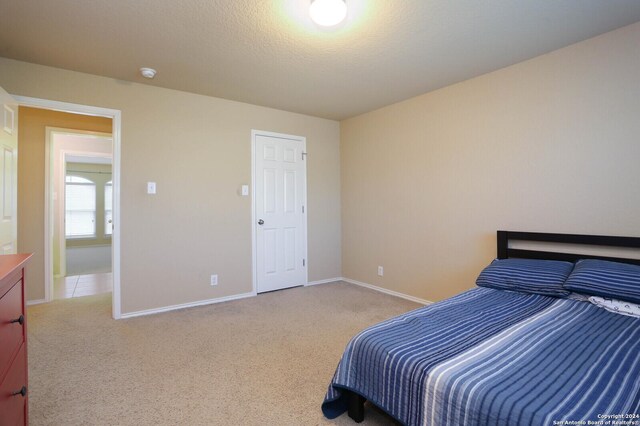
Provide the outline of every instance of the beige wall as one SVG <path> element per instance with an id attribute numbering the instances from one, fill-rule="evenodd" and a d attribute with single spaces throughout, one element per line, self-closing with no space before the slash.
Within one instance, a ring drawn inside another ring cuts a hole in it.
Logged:
<path id="1" fill-rule="evenodd" d="M 53 127 L 111 133 L 111 119 L 79 115 L 33 108 L 19 107 L 18 184 L 18 251 L 35 253 L 26 270 L 26 291 L 28 300 L 40 300 L 45 298 L 44 281 L 44 223 L 45 151 L 46 127 Z M 5 74 L 3 70 L 0 74 L 0 81 Z M 8 88 L 0 82 L 0 86 Z"/>
<path id="2" fill-rule="evenodd" d="M 79 73 L 0 58 L 0 85 L 13 94 L 118 109 L 122 111 L 122 313 L 251 292 L 251 198 L 238 196 L 239 187 L 251 181 L 251 129 L 257 129 L 306 136 L 308 154 L 308 235 L 309 277 L 311 281 L 341 276 L 340 220 L 339 122 L 230 101 Z M 30 299 L 43 297 L 42 277 L 28 284 Z M 152 197 L 145 194 L 146 181 L 157 181 L 158 194 Z M 219 274 L 219 286 L 208 285 L 211 273 Z"/>
<path id="3" fill-rule="evenodd" d="M 495 231 L 499 229 L 640 236 L 640 22 L 534 59 L 341 122 L 343 276 L 436 302 L 473 286 L 478 272 L 495 256 Z M 377 265 L 384 265 L 384 278 L 376 276 Z"/>

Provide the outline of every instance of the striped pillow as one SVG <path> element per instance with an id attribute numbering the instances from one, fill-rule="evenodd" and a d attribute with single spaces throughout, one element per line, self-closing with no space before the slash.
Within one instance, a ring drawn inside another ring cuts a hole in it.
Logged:
<path id="1" fill-rule="evenodd" d="M 640 266 L 636 265 L 600 260 L 586 259 L 578 261 L 573 271 L 565 283 L 565 288 L 572 291 L 580 293 L 603 297 L 619 299 L 636 303 L 640 303 Z"/>
<path id="2" fill-rule="evenodd" d="M 563 284 L 571 272 L 573 264 L 569 262 L 546 260 L 522 259 L 496 259 L 482 271 L 476 281 L 476 285 L 495 289 L 508 290 L 559 297 L 566 297 L 571 293 L 563 287 Z"/>

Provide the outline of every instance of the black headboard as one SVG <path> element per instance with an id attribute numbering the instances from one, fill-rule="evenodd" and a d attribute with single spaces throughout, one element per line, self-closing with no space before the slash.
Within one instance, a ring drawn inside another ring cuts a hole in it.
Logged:
<path id="1" fill-rule="evenodd" d="M 506 231 L 497 231 L 497 259 L 516 258 L 557 260 L 574 262 L 580 259 L 599 259 L 636 264 L 640 265 L 640 259 L 634 259 L 593 255 L 532 250 L 509 248 L 509 241 L 523 241 L 580 245 L 613 247 L 618 248 L 635 248 L 640 249 L 640 237 L 603 236 L 597 235 L 564 234 L 548 233 Z"/>

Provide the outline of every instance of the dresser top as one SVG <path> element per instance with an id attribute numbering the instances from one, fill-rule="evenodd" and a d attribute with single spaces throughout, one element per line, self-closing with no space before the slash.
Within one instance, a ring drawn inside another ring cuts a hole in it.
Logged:
<path id="1" fill-rule="evenodd" d="M 4 279 L 16 269 L 21 267 L 28 261 L 32 254 L 13 254 L 11 255 L 0 255 L 0 281 L 4 280 Z"/>

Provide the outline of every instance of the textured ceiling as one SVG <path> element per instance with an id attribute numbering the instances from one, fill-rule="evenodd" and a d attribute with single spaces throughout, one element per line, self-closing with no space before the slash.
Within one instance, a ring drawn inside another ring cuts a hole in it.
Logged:
<path id="1" fill-rule="evenodd" d="M 330 32 L 318 29 L 308 18 L 308 0 L 0 0 L 0 56 L 62 68 L 230 99 L 333 119 L 342 119 L 510 65 L 640 20 L 640 0 L 348 0 L 350 17 L 338 30 Z M 157 68 L 158 74 L 153 81 L 144 80 L 136 71 L 142 66 Z"/>

